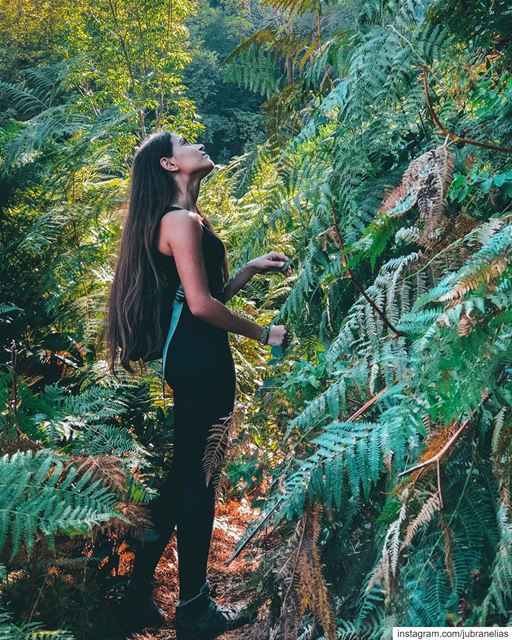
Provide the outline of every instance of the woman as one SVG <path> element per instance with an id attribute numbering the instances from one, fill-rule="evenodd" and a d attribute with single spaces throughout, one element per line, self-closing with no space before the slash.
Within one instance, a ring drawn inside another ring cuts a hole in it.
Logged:
<path id="1" fill-rule="evenodd" d="M 180 601 L 176 608 L 177 640 L 210 640 L 226 630 L 236 628 L 252 620 L 234 607 L 221 607 L 211 598 L 206 569 L 214 518 L 214 488 L 211 482 L 206 487 L 203 459 L 210 427 L 228 417 L 234 406 L 236 375 L 228 338 L 229 331 L 272 345 L 281 345 L 287 339 L 285 325 L 261 326 L 231 311 L 225 303 L 257 273 L 280 270 L 288 259 L 283 253 L 271 252 L 248 262 L 242 270 L 229 280 L 225 246 L 196 204 L 201 181 L 215 166 L 200 144 L 192 144 L 176 133 L 159 132 L 144 140 L 134 156 L 128 212 L 122 236 L 117 267 L 110 294 L 107 334 L 113 371 L 118 348 L 122 367 L 133 373 L 131 362 L 161 357 L 166 337 L 172 335 L 164 363 L 164 376 L 174 394 L 174 445 L 171 469 L 158 497 L 149 504 L 159 538 L 138 545 L 128 594 L 126 612 L 131 620 L 131 630 L 164 624 L 165 618 L 152 600 L 153 572 L 176 526 L 177 536 Z M 172 302 L 180 284 L 185 296 L 174 334 L 169 332 Z"/>

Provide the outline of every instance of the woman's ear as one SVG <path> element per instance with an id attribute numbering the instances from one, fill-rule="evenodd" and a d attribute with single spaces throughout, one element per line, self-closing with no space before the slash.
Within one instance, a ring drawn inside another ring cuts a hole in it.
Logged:
<path id="1" fill-rule="evenodd" d="M 169 157 L 164 157 L 160 158 L 160 163 L 161 167 L 168 171 L 175 171 L 179 168 L 178 167 L 174 161 Z"/>

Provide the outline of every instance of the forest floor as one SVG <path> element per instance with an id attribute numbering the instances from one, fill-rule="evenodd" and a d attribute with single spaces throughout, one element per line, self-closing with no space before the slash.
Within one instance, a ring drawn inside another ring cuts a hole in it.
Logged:
<path id="1" fill-rule="evenodd" d="M 225 563 L 233 553 L 237 542 L 244 534 L 248 525 L 258 514 L 258 510 L 251 508 L 249 502 L 245 497 L 240 500 L 218 501 L 216 505 L 214 527 L 210 549 L 207 576 L 210 583 L 216 590 L 215 600 L 220 604 L 228 604 L 243 606 L 249 603 L 253 594 L 247 583 L 248 576 L 257 569 L 259 561 L 255 556 L 255 544 L 250 544 L 250 551 L 247 547 L 227 567 Z M 175 632 L 173 626 L 175 607 L 179 598 L 179 588 L 177 568 L 177 559 L 176 536 L 173 535 L 160 561 L 155 573 L 158 585 L 154 592 L 154 600 L 167 616 L 168 624 L 158 629 L 147 628 L 143 631 L 126 636 L 126 640 L 175 640 Z M 222 635 L 222 640 L 240 640 L 248 637 L 248 629 L 252 630 L 250 635 L 257 634 L 258 620 L 254 623 Z"/>

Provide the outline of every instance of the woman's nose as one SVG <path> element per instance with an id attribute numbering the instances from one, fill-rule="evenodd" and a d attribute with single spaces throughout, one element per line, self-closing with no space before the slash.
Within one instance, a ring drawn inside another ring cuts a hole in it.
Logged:
<path id="1" fill-rule="evenodd" d="M 200 144 L 198 145 L 200 150 L 203 151 L 204 151 L 204 144 Z"/>

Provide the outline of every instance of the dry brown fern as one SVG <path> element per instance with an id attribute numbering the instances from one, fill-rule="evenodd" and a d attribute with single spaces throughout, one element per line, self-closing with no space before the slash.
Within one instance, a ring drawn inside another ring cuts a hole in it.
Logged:
<path id="1" fill-rule="evenodd" d="M 298 590 L 300 595 L 300 601 L 299 616 L 303 615 L 308 606 L 315 617 L 322 625 L 324 636 L 329 640 L 336 640 L 338 636 L 336 632 L 335 616 L 330 602 L 328 588 L 323 574 L 319 548 L 319 540 L 321 524 L 322 505 L 315 503 L 308 507 L 303 517 L 306 519 L 305 529 L 297 566 L 297 572 L 299 576 Z"/>
<path id="2" fill-rule="evenodd" d="M 283 594 L 278 622 L 273 629 L 274 634 L 281 634 L 282 640 L 295 640 L 299 634 L 300 618 L 299 610 L 300 606 L 299 595 L 297 588 L 299 579 L 297 573 L 297 569 L 306 522 L 304 517 L 297 522 L 293 533 L 288 539 L 284 550 L 281 556 L 285 560 L 276 571 L 276 577 L 282 588 Z"/>
<path id="3" fill-rule="evenodd" d="M 408 502 L 410 495 L 410 489 L 407 487 L 402 491 L 399 499 L 402 504 L 398 518 L 389 526 L 383 545 L 382 556 L 372 573 L 366 587 L 365 592 L 368 594 L 373 587 L 377 582 L 381 584 L 385 594 L 385 603 L 389 604 L 397 588 L 397 570 L 401 547 L 400 535 L 402 523 L 406 519 Z"/>
<path id="4" fill-rule="evenodd" d="M 451 290 L 442 295 L 437 299 L 441 302 L 447 302 L 447 308 L 456 306 L 465 295 L 469 291 L 478 289 L 483 284 L 487 284 L 489 289 L 494 288 L 493 281 L 502 275 L 507 268 L 510 262 L 510 257 L 502 255 L 489 263 L 478 272 L 474 272 L 460 279 Z"/>
<path id="5" fill-rule="evenodd" d="M 148 505 L 121 501 L 116 503 L 115 507 L 122 515 L 130 520 L 130 524 L 117 517 L 96 526 L 91 535 L 91 539 L 96 539 L 97 535 L 101 534 L 114 535 L 121 539 L 128 533 L 136 538 L 140 538 L 146 533 L 152 530 L 154 526 Z"/>
<path id="6" fill-rule="evenodd" d="M 458 425 L 457 421 L 452 421 L 448 426 L 434 429 L 425 442 L 425 447 L 419 459 L 419 463 L 426 461 L 440 453 L 457 430 Z M 419 480 L 425 476 L 425 473 L 431 470 L 429 467 L 424 467 L 411 472 L 412 482 L 413 486 Z"/>
<path id="7" fill-rule="evenodd" d="M 334 612 L 331 605 L 326 581 L 323 574 L 318 544 L 320 533 L 320 521 L 323 507 L 318 503 L 311 505 L 307 498 L 304 514 L 296 524 L 293 534 L 289 536 L 284 550 L 279 556 L 285 560 L 276 572 L 276 577 L 284 592 L 281 603 L 278 623 L 273 627 L 273 631 L 285 640 L 296 640 L 300 627 L 301 620 L 308 607 L 316 620 L 321 623 L 324 635 L 328 640 L 333 640 L 337 638 Z"/>
<path id="8" fill-rule="evenodd" d="M 474 325 L 474 321 L 471 315 L 470 311 L 463 310 L 459 318 L 458 323 L 457 330 L 457 334 L 461 337 L 467 336 L 471 331 Z"/>
<path id="9" fill-rule="evenodd" d="M 418 239 L 418 244 L 430 248 L 436 241 L 447 222 L 444 213 L 446 206 L 446 193 L 451 182 L 454 164 L 454 157 L 449 148 L 443 145 L 420 156 L 412 161 L 403 176 L 401 183 L 396 187 L 385 191 L 384 200 L 378 211 L 392 217 L 401 217 L 411 210 L 414 205 L 418 206 L 421 221 L 424 223 Z"/>
<path id="10" fill-rule="evenodd" d="M 512 514 L 512 502 L 510 493 L 510 489 L 504 484 L 501 489 L 500 492 L 501 497 L 502 501 L 506 508 L 508 512 Z"/>
<path id="11" fill-rule="evenodd" d="M 434 515 L 441 507 L 439 496 L 438 492 L 433 492 L 427 500 L 423 504 L 417 516 L 409 523 L 403 541 L 401 549 L 411 544 L 412 539 L 419 528 L 427 525 L 432 519 Z"/>
<path id="12" fill-rule="evenodd" d="M 84 455 L 72 454 L 67 456 L 65 470 L 72 466 L 76 467 L 79 477 L 91 473 L 91 483 L 100 480 L 104 486 L 107 486 L 115 492 L 122 494 L 126 491 L 127 483 L 128 479 L 126 470 L 121 466 L 122 461 L 118 456 L 112 455 Z"/>
<path id="13" fill-rule="evenodd" d="M 243 422 L 244 412 L 242 404 L 236 404 L 232 411 L 226 416 L 222 417 L 219 422 L 211 426 L 204 455 L 202 460 L 205 477 L 206 487 L 212 482 L 215 492 L 215 499 L 217 500 L 220 494 L 224 491 L 227 480 L 226 476 L 222 475 L 225 464 L 226 454 L 233 432 L 237 431 Z"/>
<path id="14" fill-rule="evenodd" d="M 82 477 L 90 473 L 90 484 L 99 480 L 104 487 L 108 487 L 112 492 L 121 496 L 126 493 L 128 482 L 128 472 L 122 465 L 122 460 L 116 455 L 97 455 L 93 456 L 73 454 L 68 454 L 64 463 L 64 476 L 71 467 L 75 467 L 77 471 L 77 477 Z M 152 522 L 148 505 L 130 502 L 120 499 L 116 504 L 116 509 L 131 522 L 127 522 L 118 517 L 96 526 L 91 533 L 92 539 L 96 539 L 96 535 L 102 534 L 123 536 L 129 533 L 137 537 L 152 529 Z"/>

